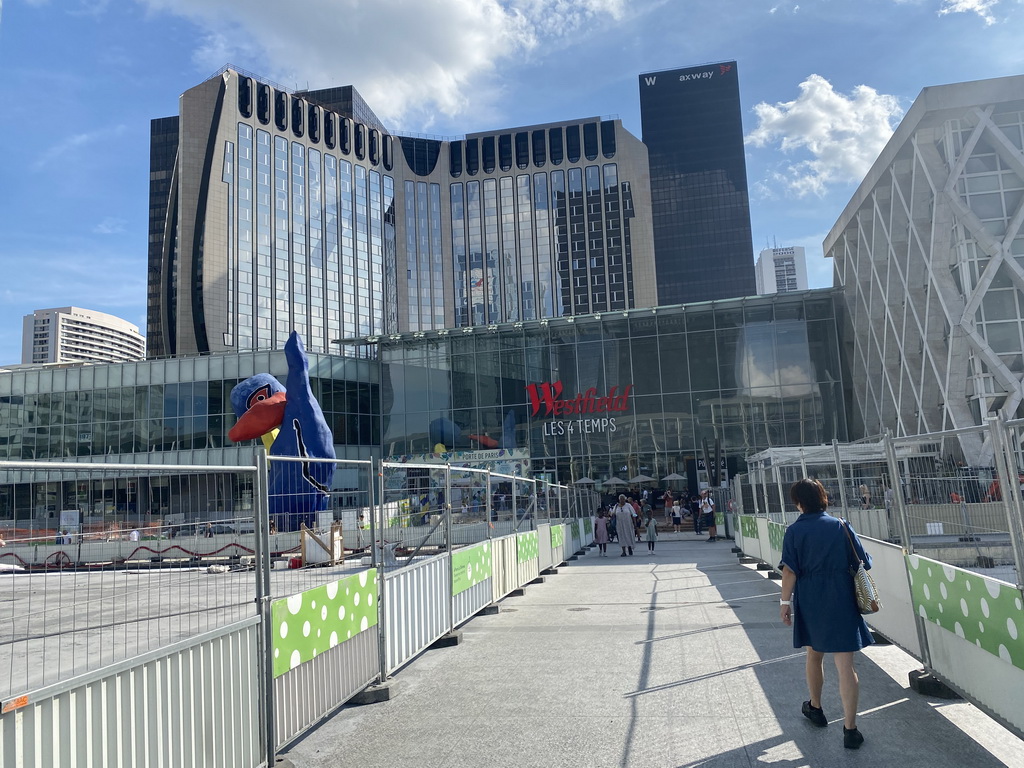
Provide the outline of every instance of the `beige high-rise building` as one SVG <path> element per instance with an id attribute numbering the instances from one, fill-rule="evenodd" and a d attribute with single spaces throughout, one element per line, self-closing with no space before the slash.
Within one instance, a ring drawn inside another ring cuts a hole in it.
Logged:
<path id="1" fill-rule="evenodd" d="M 144 359 L 146 354 L 146 341 L 137 326 L 115 316 L 101 312 L 71 306 L 67 307 L 36 310 L 30 315 L 24 316 L 22 364 L 36 364 L 78 362 L 121 362 Z"/>

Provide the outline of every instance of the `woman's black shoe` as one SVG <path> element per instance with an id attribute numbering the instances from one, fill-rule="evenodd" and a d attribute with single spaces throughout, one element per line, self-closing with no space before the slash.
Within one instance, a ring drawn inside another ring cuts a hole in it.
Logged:
<path id="1" fill-rule="evenodd" d="M 844 726 L 843 730 L 844 740 L 844 748 L 851 749 L 858 749 L 864 741 L 864 737 L 863 736 L 856 727 L 852 729 L 848 729 Z"/>
<path id="2" fill-rule="evenodd" d="M 819 727 L 827 727 L 828 721 L 823 712 L 823 708 L 817 708 L 812 706 L 809 700 L 803 703 L 802 710 L 802 714 L 810 720 L 815 725 Z"/>

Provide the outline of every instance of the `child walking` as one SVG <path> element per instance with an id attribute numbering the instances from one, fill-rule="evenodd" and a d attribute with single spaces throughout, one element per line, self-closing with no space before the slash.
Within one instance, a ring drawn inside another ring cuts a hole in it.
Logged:
<path id="1" fill-rule="evenodd" d="M 655 547 L 655 543 L 657 539 L 657 524 L 652 511 L 648 516 L 646 522 L 646 539 L 649 552 L 654 552 Z"/>

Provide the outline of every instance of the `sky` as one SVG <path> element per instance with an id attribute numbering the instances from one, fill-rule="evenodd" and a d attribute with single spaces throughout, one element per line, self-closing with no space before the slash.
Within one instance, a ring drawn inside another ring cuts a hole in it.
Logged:
<path id="1" fill-rule="evenodd" d="M 911 103 L 925 86 L 1024 73 L 1024 0 L 596 0 L 6 0 L 0 0 L 0 285 L 0 365 L 21 362 L 22 317 L 38 309 L 72 305 L 115 314 L 145 329 L 150 119 L 178 114 L 178 96 L 229 63 L 292 89 L 353 84 L 392 131 L 451 137 L 479 131 L 597 116 L 621 118 L 626 129 L 641 137 L 638 74 L 733 59 L 739 72 L 754 250 L 793 245 L 806 247 L 810 287 L 832 285 L 832 264 L 823 257 L 821 243 Z"/>

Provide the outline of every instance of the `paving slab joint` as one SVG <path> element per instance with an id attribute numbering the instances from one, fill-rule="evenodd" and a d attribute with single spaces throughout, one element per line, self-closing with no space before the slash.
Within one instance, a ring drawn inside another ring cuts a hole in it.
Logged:
<path id="1" fill-rule="evenodd" d="M 950 699 L 957 699 L 961 698 L 959 694 L 939 679 L 927 669 L 920 669 L 909 672 L 909 683 L 911 688 L 921 695 L 937 698 Z"/>
<path id="2" fill-rule="evenodd" d="M 394 680 L 387 680 L 382 683 L 377 684 L 373 684 L 364 689 L 351 698 L 348 703 L 354 705 L 367 705 L 391 700 L 396 692 L 394 682 Z M 286 765 L 291 766 L 290 762 Z"/>
<path id="3" fill-rule="evenodd" d="M 443 648 L 455 646 L 461 644 L 463 636 L 462 630 L 455 630 L 443 635 L 430 646 L 431 649 Z"/>

